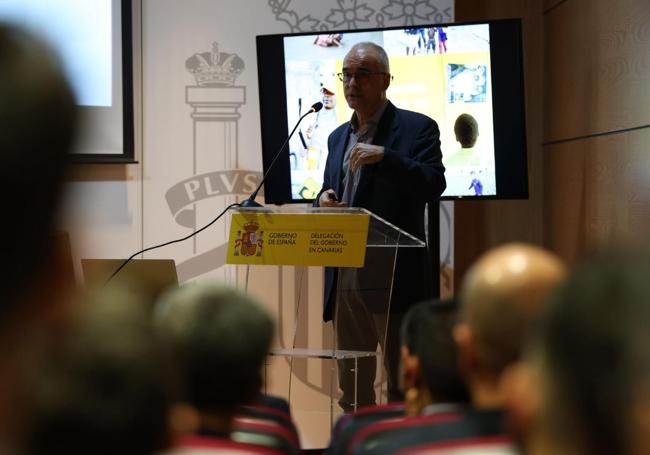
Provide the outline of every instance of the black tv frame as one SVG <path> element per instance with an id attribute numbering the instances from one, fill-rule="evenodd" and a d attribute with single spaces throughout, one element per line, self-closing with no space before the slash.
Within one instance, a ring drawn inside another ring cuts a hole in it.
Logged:
<path id="1" fill-rule="evenodd" d="M 122 71 L 122 116 L 123 146 L 122 153 L 112 153 L 108 154 L 75 152 L 70 154 L 70 160 L 74 163 L 119 164 L 128 164 L 137 163 L 134 158 L 135 146 L 134 88 L 134 32 L 133 28 L 134 14 L 134 8 L 141 8 L 141 0 L 120 0 L 121 6 L 121 49 Z"/>
<path id="2" fill-rule="evenodd" d="M 490 47 L 496 183 L 497 194 L 492 196 L 444 196 L 442 200 L 466 200 L 525 199 L 529 198 L 526 143 L 522 32 L 520 19 L 504 19 L 500 20 L 434 24 L 416 24 L 415 27 L 437 27 L 486 24 L 490 25 Z M 266 177 L 264 192 L 265 202 L 269 204 L 310 203 L 308 199 L 293 199 L 291 194 L 290 166 L 288 150 L 284 150 L 269 173 L 269 166 L 287 136 L 289 128 L 286 115 L 286 93 L 285 74 L 284 59 L 284 37 L 329 33 L 345 33 L 368 32 L 402 29 L 406 26 L 393 27 L 263 35 L 256 36 L 263 166 Z"/>

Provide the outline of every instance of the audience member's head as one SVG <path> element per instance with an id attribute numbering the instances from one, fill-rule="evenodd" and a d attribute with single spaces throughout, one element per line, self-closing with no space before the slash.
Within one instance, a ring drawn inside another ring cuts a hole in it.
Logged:
<path id="1" fill-rule="evenodd" d="M 225 433 L 230 421 L 239 406 L 255 401 L 259 396 L 262 383 L 262 369 L 272 341 L 273 323 L 267 312 L 253 300 L 235 289 L 213 285 L 192 285 L 173 290 L 161 299 L 156 309 L 156 322 L 163 337 L 168 341 L 175 352 L 186 383 L 186 399 L 201 415 L 202 420 L 209 415 L 215 423 L 219 418 Z"/>
<path id="2" fill-rule="evenodd" d="M 72 93 L 50 48 L 27 32 L 10 25 L 0 23 L 0 202 L 4 215 L 0 228 L 0 236 L 3 240 L 0 273 L 0 372 L 0 444 L 9 444 L 20 421 L 19 414 L 22 409 L 23 391 L 22 367 L 33 340 L 48 333 L 53 321 L 58 324 L 60 304 L 67 282 L 61 274 L 69 274 L 69 264 L 65 267 L 61 266 L 60 248 L 55 240 L 54 229 L 61 198 L 68 153 L 73 145 L 77 120 L 77 113 Z"/>
<path id="3" fill-rule="evenodd" d="M 0 306 L 0 321 L 6 321 L 15 311 L 41 275 L 55 272 L 48 265 L 54 246 L 52 240 L 67 167 L 67 155 L 73 145 L 77 122 L 77 110 L 71 90 L 63 75 L 62 68 L 49 47 L 22 30 L 5 24 L 0 24 L 0 203 L 6 216 L 0 228 L 0 234 L 3 239 L 2 283 L 3 297 Z"/>
<path id="4" fill-rule="evenodd" d="M 474 117 L 469 114 L 463 113 L 457 117 L 454 126 L 454 131 L 456 139 L 461 145 L 464 148 L 470 148 L 474 146 L 478 138 L 479 132 L 478 124 Z"/>
<path id="5" fill-rule="evenodd" d="M 626 454 L 650 454 L 650 256 L 642 253 L 619 251 L 603 254 L 576 269 L 553 297 L 527 353 L 523 369 L 525 381 L 518 381 L 511 403 L 529 453 Z"/>
<path id="6" fill-rule="evenodd" d="M 169 425 L 171 408 L 177 397 L 178 384 L 174 379 L 174 369 L 171 356 L 163 347 L 151 321 L 150 314 L 139 301 L 126 294 L 111 292 L 89 300 L 72 324 L 70 330 L 44 360 L 40 362 L 35 373 L 31 424 L 28 433 L 28 453 L 36 454 L 65 453 L 120 454 L 145 454 L 157 452 L 170 444 L 171 429 Z"/>
<path id="7" fill-rule="evenodd" d="M 533 325 L 538 319 L 547 295 L 562 282 L 566 274 L 565 266 L 556 256 L 535 246 L 515 243 L 495 248 L 484 255 L 469 270 L 463 282 L 460 299 L 461 305 L 461 321 L 454 330 L 454 335 L 459 347 L 460 367 L 471 392 L 473 405 L 479 408 L 498 408 L 503 406 L 503 395 L 500 385 L 502 375 L 508 366 L 519 360 L 523 345 Z"/>
<path id="8" fill-rule="evenodd" d="M 402 321 L 401 332 L 402 376 L 408 415 L 419 415 L 425 407 L 434 404 L 467 403 L 468 393 L 459 373 L 457 350 L 452 334 L 453 327 L 456 321 L 457 307 L 453 300 L 437 300 L 421 303 L 411 308 Z"/>

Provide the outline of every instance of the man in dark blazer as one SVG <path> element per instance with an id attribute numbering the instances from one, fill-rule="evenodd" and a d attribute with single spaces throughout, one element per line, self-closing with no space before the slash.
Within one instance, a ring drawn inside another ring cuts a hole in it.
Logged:
<path id="1" fill-rule="evenodd" d="M 339 76 L 343 83 L 346 101 L 354 111 L 351 120 L 334 130 L 328 140 L 329 153 L 324 174 L 324 182 L 315 204 L 322 207 L 363 207 L 403 230 L 421 239 L 425 238 L 424 216 L 426 203 L 436 201 L 446 187 L 437 123 L 421 114 L 396 108 L 385 96 L 391 80 L 388 58 L 383 48 L 369 41 L 354 45 L 344 59 L 342 71 Z M 406 248 L 398 251 L 392 294 L 390 288 L 394 249 L 377 248 L 368 250 L 365 267 L 360 269 L 327 269 L 325 278 L 324 321 L 334 319 L 337 349 L 374 351 L 379 343 L 384 351 L 384 364 L 388 373 L 389 401 L 402 398 L 397 383 L 399 356 L 399 328 L 402 316 L 413 303 L 432 296 L 431 276 L 434 272 L 424 248 Z M 359 366 L 357 406 L 373 404 L 375 400 L 374 386 L 375 358 L 362 360 Z M 339 402 L 345 411 L 354 408 L 354 362 L 345 360 L 339 364 L 339 384 L 344 394 Z"/>

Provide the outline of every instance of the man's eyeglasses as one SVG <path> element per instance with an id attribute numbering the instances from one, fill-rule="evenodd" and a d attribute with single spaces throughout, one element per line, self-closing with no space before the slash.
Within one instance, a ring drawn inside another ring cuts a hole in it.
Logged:
<path id="1" fill-rule="evenodd" d="M 345 83 L 349 83 L 353 78 L 358 82 L 363 82 L 370 78 L 370 76 L 382 74 L 387 75 L 390 73 L 385 72 L 373 72 L 362 70 L 355 73 L 349 72 L 345 72 L 337 73 L 339 80 Z"/>

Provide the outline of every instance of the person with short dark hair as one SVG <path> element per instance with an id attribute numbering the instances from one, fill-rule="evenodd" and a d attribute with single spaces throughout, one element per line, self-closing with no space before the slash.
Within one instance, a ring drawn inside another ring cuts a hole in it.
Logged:
<path id="1" fill-rule="evenodd" d="M 73 149 L 77 128 L 78 112 L 71 89 L 53 52 L 45 43 L 19 28 L 8 24 L 0 24 L 0 202 L 4 215 L 0 228 L 0 236 L 3 240 L 0 284 L 3 294 L 0 303 L 0 368 L 2 378 L 0 386 L 0 446 L 11 445 L 16 427 L 20 427 L 24 382 L 22 369 L 34 342 L 57 329 L 66 318 L 64 306 L 71 281 L 68 275 L 69 265 L 57 247 L 54 233 L 63 196 L 63 187 L 68 165 L 67 154 Z"/>
<path id="2" fill-rule="evenodd" d="M 463 113 L 458 116 L 454 124 L 454 132 L 457 140 L 463 148 L 470 148 L 474 146 L 478 138 L 479 132 L 478 124 L 475 118 L 469 114 Z"/>
<path id="3" fill-rule="evenodd" d="M 524 444 L 525 453 L 535 454 L 556 453 L 585 454 L 650 454 L 650 269 L 650 255 L 647 251 L 613 250 L 595 256 L 576 268 L 565 283 L 552 297 L 519 370 L 514 374 L 509 401 L 512 418 Z"/>
<path id="4" fill-rule="evenodd" d="M 401 374 L 402 384 L 405 394 L 405 402 L 373 407 L 363 408 L 356 413 L 343 415 L 338 421 L 332 434 L 332 439 L 326 452 L 331 454 L 346 453 L 349 445 L 363 429 L 380 422 L 390 420 L 394 421 L 407 416 L 451 414 L 462 415 L 469 400 L 467 388 L 462 380 L 458 366 L 457 349 L 452 334 L 457 314 L 457 306 L 455 300 L 433 300 L 419 303 L 409 310 L 402 321 L 401 332 Z"/>
<path id="5" fill-rule="evenodd" d="M 456 140 L 460 144 L 460 148 L 452 153 L 444 157 L 444 164 L 449 167 L 460 166 L 480 166 L 484 164 L 479 150 L 475 148 L 479 135 L 479 125 L 475 118 L 470 114 L 464 113 L 458 116 L 454 124 L 454 132 Z"/>
<path id="6" fill-rule="evenodd" d="M 402 356 L 402 381 L 404 389 L 407 415 L 431 414 L 442 410 L 459 409 L 458 405 L 468 404 L 469 396 L 458 367 L 457 347 L 452 336 L 452 330 L 456 320 L 457 306 L 454 300 L 435 300 L 421 303 L 411 308 L 402 322 L 401 332 Z"/>

